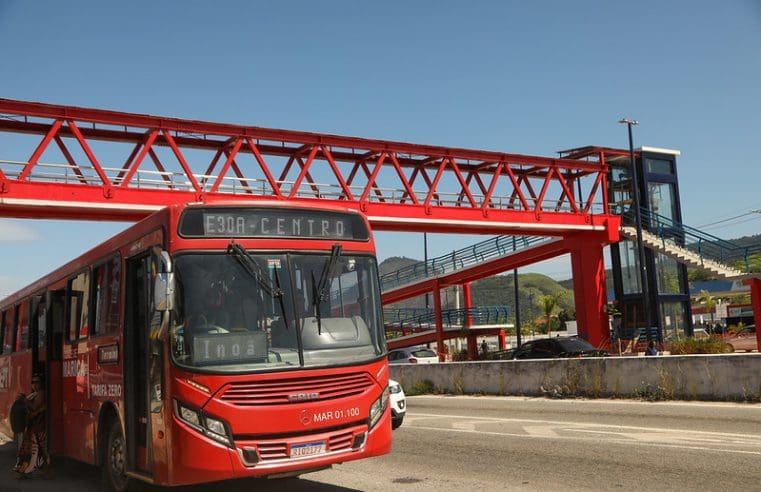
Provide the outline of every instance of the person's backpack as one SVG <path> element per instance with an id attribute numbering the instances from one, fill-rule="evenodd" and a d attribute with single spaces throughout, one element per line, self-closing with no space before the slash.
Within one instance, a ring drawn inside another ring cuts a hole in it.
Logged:
<path id="1" fill-rule="evenodd" d="M 28 411 L 25 399 L 17 399 L 13 404 L 11 408 L 10 417 L 11 428 L 14 433 L 22 433 L 25 429 L 27 425 Z"/>

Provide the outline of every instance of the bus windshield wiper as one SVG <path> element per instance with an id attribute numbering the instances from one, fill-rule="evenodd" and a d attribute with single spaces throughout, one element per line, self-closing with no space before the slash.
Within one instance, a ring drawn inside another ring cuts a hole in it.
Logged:
<path id="1" fill-rule="evenodd" d="M 342 249 L 342 245 L 334 244 L 331 249 L 331 256 L 325 264 L 321 273 L 319 282 L 315 282 L 314 271 L 312 271 L 312 284 L 314 289 L 312 302 L 315 309 L 315 315 L 318 325 L 318 335 L 321 335 L 321 317 L 320 304 L 324 301 L 327 294 L 327 286 L 332 276 L 332 272 L 341 254 Z"/>
<path id="2" fill-rule="evenodd" d="M 262 289 L 272 298 L 281 297 L 283 293 L 279 286 L 273 285 L 268 275 L 263 271 L 261 267 L 251 256 L 243 246 L 231 241 L 227 248 L 227 254 L 233 254 L 238 262 L 249 275 L 254 278 Z"/>
<path id="3" fill-rule="evenodd" d="M 245 271 L 255 279 L 264 292 L 272 298 L 279 298 L 279 303 L 285 326 L 288 330 L 288 323 L 284 301 L 284 293 L 281 287 L 279 276 L 275 268 L 275 278 L 277 284 L 273 285 L 271 280 L 261 267 L 252 257 L 244 247 L 237 243 L 231 241 L 227 248 L 227 253 L 232 254 Z"/>

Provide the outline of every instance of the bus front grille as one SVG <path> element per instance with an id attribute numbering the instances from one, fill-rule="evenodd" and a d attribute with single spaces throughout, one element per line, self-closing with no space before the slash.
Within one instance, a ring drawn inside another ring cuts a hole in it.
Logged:
<path id="1" fill-rule="evenodd" d="M 272 464 L 279 462 L 283 462 L 302 458 L 292 458 L 290 454 L 288 442 L 275 440 L 269 441 L 254 441 L 237 442 L 247 454 L 241 454 L 244 458 L 244 463 L 249 466 Z M 324 454 L 329 454 L 350 451 L 355 446 L 357 437 L 364 437 L 363 433 L 358 434 L 352 430 L 343 430 L 314 438 L 322 441 L 326 443 Z M 251 456 L 255 456 L 255 460 L 251 459 Z M 250 453 L 255 449 L 255 454 Z M 299 443 L 290 443 L 293 445 Z M 300 441 L 304 439 L 303 436 Z"/>
<path id="2" fill-rule="evenodd" d="M 371 377 L 365 373 L 349 373 L 351 374 L 320 376 L 294 379 L 274 380 L 266 380 L 246 382 L 234 382 L 226 386 L 219 398 L 228 403 L 240 406 L 255 406 L 274 405 L 312 401 L 321 401 L 358 395 L 364 392 L 374 384 Z"/>

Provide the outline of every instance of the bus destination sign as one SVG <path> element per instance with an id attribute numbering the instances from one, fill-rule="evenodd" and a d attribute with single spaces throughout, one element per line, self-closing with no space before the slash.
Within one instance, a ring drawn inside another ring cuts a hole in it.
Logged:
<path id="1" fill-rule="evenodd" d="M 274 237 L 343 240 L 367 240 L 369 235 L 363 220 L 358 215 L 335 212 L 285 209 L 239 208 L 204 208 L 186 210 L 180 222 L 180 234 L 184 236 L 227 238 L 239 237 L 254 238 L 269 238 Z"/>
<path id="2" fill-rule="evenodd" d="M 244 334 L 232 334 L 198 335 L 193 338 L 193 364 L 210 364 L 228 362 L 237 362 L 258 361 L 267 358 L 267 335 L 264 331 Z"/>

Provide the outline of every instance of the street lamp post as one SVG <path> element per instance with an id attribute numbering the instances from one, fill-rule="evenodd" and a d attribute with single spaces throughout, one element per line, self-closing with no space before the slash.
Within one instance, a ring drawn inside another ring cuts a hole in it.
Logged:
<path id="1" fill-rule="evenodd" d="M 428 269 L 428 254 L 427 235 L 426 231 L 423 233 L 424 245 L 424 269 L 426 280 L 428 277 L 429 272 Z M 425 308 L 429 310 L 429 295 L 426 291 L 425 298 Z"/>
<path id="2" fill-rule="evenodd" d="M 516 339 L 516 344 L 519 349 L 522 345 L 521 330 L 521 321 L 520 316 L 519 295 L 518 274 L 518 270 L 517 268 L 513 270 L 514 291 L 515 299 L 515 317 Z M 514 235 L 512 239 L 513 243 L 513 251 L 516 252 L 516 239 Z"/>
<path id="3" fill-rule="evenodd" d="M 636 236 L 637 236 L 637 245 L 640 267 L 640 277 L 643 300 L 642 304 L 643 316 L 645 323 L 646 335 L 649 342 L 651 336 L 650 326 L 651 322 L 649 304 L 649 298 L 648 279 L 645 255 L 645 250 L 642 235 L 642 220 L 640 206 L 639 179 L 635 160 L 632 127 L 638 125 L 638 121 L 632 119 L 624 118 L 618 121 L 621 124 L 626 124 L 628 128 L 628 132 L 632 186 L 632 192 L 634 204 Z"/>

